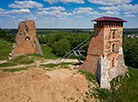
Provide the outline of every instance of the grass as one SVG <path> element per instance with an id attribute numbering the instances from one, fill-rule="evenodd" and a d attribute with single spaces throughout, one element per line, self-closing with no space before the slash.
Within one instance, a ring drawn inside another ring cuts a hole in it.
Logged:
<path id="1" fill-rule="evenodd" d="M 18 65 L 15 63 L 11 63 L 8 62 L 0 64 L 0 68 L 3 67 L 7 67 L 14 66 Z"/>
<path id="2" fill-rule="evenodd" d="M 10 69 L 1 69 L 2 71 L 7 72 L 15 72 L 25 70 L 29 69 L 26 67 L 27 68 L 22 68 Z"/>
<path id="3" fill-rule="evenodd" d="M 65 69 L 69 69 L 70 70 L 69 66 L 68 68 L 68 64 L 71 64 L 69 63 L 65 63 L 55 64 L 49 63 L 51 64 L 41 64 L 40 67 L 48 71 L 52 71 L 56 69 L 63 69 L 61 68 Z"/>
<path id="4" fill-rule="evenodd" d="M 87 77 L 85 78 L 91 82 L 94 82 L 98 80 L 96 78 L 95 75 L 91 74 L 93 73 L 82 71 L 84 70 L 78 70 L 79 73 Z"/>
<path id="5" fill-rule="evenodd" d="M 29 55 L 23 55 L 25 56 L 20 56 L 14 59 L 4 63 L 0 64 L 0 68 L 4 67 L 8 67 L 13 66 L 24 64 L 29 64 L 34 63 L 34 59 L 33 58 L 29 58 Z"/>
<path id="6" fill-rule="evenodd" d="M 112 83 L 112 92 L 110 92 L 108 93 L 108 97 L 105 98 L 104 96 L 104 102 L 138 102 L 138 70 L 130 67 L 128 68 L 130 77 L 125 76 L 120 82 L 116 82 L 119 84 L 121 84 L 121 85 L 116 91 L 115 89 L 113 85 Z M 104 91 L 103 94 L 105 94 Z"/>
<path id="7" fill-rule="evenodd" d="M 129 76 L 131 77 L 129 77 L 126 75 L 125 77 L 119 76 L 111 81 L 111 87 L 112 87 L 110 91 L 106 90 L 107 89 L 102 89 L 97 86 L 93 88 L 90 85 L 88 86 L 89 88 L 88 92 L 84 93 L 87 95 L 83 98 L 84 100 L 84 102 L 90 102 L 86 99 L 94 98 L 101 101 L 102 102 L 138 102 L 138 70 L 134 68 L 129 67 L 128 69 L 129 71 Z M 90 73 L 83 71 L 78 71 L 82 74 L 85 75 L 88 80 L 92 83 L 95 81 L 98 85 L 98 82 L 96 80 L 95 76 L 94 76 Z"/>
<path id="8" fill-rule="evenodd" d="M 58 64 L 54 64 L 50 63 L 51 64 L 41 64 L 40 67 L 53 68 L 58 66 Z"/>
<path id="9" fill-rule="evenodd" d="M 60 66 L 64 66 L 69 64 L 71 63 L 65 63 L 55 64 L 49 63 L 51 64 L 41 64 L 40 67 L 43 67 L 52 68 Z"/>
<path id="10" fill-rule="evenodd" d="M 5 63 L 0 64 L 0 67 L 7 67 L 14 66 L 22 64 L 29 64 L 34 63 L 35 58 L 42 59 L 40 58 L 49 59 L 56 59 L 60 57 L 58 57 L 52 53 L 51 54 L 52 49 L 51 48 L 47 46 L 41 45 L 44 55 L 45 56 L 41 56 L 37 54 L 32 54 L 20 56 L 16 58 Z M 10 44 L 7 42 L 1 39 L 0 40 L 0 60 L 7 60 L 8 58 L 9 53 L 11 52 L 11 48 L 8 46 L 13 44 Z M 29 58 L 30 57 L 32 58 Z"/>
<path id="11" fill-rule="evenodd" d="M 71 63 L 65 63 L 55 64 L 49 63 L 51 64 L 41 64 L 40 67 L 42 67 L 46 69 L 47 68 L 51 68 L 47 70 L 49 70 L 49 71 L 54 69 L 60 66 L 60 68 L 69 68 L 68 65 L 69 64 Z"/>
<path id="12" fill-rule="evenodd" d="M 52 48 L 51 48 L 47 46 L 45 46 L 41 44 L 41 47 L 44 54 L 44 58 L 51 59 L 58 59 L 60 57 L 58 57 L 52 53 Z"/>
<path id="13" fill-rule="evenodd" d="M 30 64 L 34 62 L 34 59 L 33 58 L 29 58 L 30 55 L 22 55 L 24 56 L 20 56 L 10 61 L 10 62 L 18 64 Z"/>
<path id="14" fill-rule="evenodd" d="M 52 53 L 52 48 L 48 47 L 50 46 L 44 46 L 42 43 L 41 46 L 44 56 L 40 56 L 39 54 L 30 54 L 30 56 L 31 56 L 39 58 L 52 59 L 56 59 L 61 58 L 57 56 Z"/>
<path id="15" fill-rule="evenodd" d="M 7 42 L 4 40 L 0 39 L 0 60 L 4 60 L 8 59 L 9 52 L 10 54 L 12 50 L 12 49 L 9 47 L 13 45 L 12 44 Z M 40 58 L 41 57 L 41 58 L 52 59 L 56 59 L 60 58 L 58 57 L 52 53 L 52 48 L 51 48 L 47 46 L 43 46 L 45 45 L 41 44 L 41 47 L 44 54 L 44 56 L 39 56 L 41 55 L 35 54 L 31 54 L 28 56 L 32 56 Z"/>
<path id="16" fill-rule="evenodd" d="M 8 56 L 11 51 L 11 49 L 9 45 L 11 45 L 11 44 L 1 39 L 0 40 L 0 60 L 4 60 L 8 59 Z"/>

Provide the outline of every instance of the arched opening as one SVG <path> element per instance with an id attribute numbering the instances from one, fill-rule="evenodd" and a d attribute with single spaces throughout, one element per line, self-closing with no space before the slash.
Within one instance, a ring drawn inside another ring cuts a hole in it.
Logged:
<path id="1" fill-rule="evenodd" d="M 28 36 L 26 36 L 25 40 L 30 40 L 30 37 Z"/>

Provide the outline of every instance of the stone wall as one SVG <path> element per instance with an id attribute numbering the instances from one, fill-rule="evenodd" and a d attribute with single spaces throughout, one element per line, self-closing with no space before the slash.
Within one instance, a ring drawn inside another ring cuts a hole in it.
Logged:
<path id="1" fill-rule="evenodd" d="M 14 58 L 14 57 L 26 54 L 31 54 L 35 53 L 39 54 L 43 56 L 43 52 L 42 52 L 38 39 L 37 41 L 36 32 L 36 26 L 34 21 L 32 20 L 25 20 L 27 21 L 23 21 L 19 23 L 18 28 L 18 32 L 16 36 L 16 42 L 13 46 L 12 48 L 14 49 L 12 51 L 9 55 L 9 59 Z"/>
<path id="2" fill-rule="evenodd" d="M 122 47 L 120 47 L 119 50 L 119 54 L 117 55 L 114 68 L 110 69 L 110 62 L 111 64 L 110 57 L 112 56 L 106 56 L 104 57 L 100 56 L 98 60 L 97 67 L 96 76 L 99 82 L 101 88 L 111 89 L 109 88 L 111 88 L 110 83 L 111 80 L 120 75 L 124 76 L 127 71 L 127 67 L 125 66 L 123 54 Z"/>

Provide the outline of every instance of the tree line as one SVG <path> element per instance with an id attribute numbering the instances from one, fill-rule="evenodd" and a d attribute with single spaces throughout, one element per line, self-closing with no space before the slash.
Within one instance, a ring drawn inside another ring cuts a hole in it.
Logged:
<path id="1" fill-rule="evenodd" d="M 0 38 L 12 43 L 16 42 L 15 41 L 15 35 L 13 34 L 8 34 L 5 32 L 6 31 L 0 28 Z"/>
<path id="2" fill-rule="evenodd" d="M 87 38 L 91 36 L 91 34 L 87 34 L 77 33 L 79 34 L 73 33 L 60 32 L 58 33 L 53 34 L 39 35 L 37 33 L 37 36 L 41 44 L 45 44 L 53 49 L 53 50 L 52 52 L 58 56 L 62 56 L 66 54 L 68 52 L 74 48 L 82 42 Z M 83 48 L 86 50 L 87 50 L 88 46 L 88 45 Z"/>

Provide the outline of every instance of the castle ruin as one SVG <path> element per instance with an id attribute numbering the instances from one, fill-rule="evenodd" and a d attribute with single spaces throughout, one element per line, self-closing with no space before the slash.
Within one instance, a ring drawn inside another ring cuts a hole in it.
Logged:
<path id="1" fill-rule="evenodd" d="M 13 49 L 11 53 L 9 55 L 9 59 L 11 59 L 18 56 L 26 54 L 32 54 L 34 53 L 39 54 L 43 56 L 43 53 L 38 40 L 36 36 L 36 26 L 34 21 L 32 20 L 25 20 L 27 21 L 23 21 L 19 23 L 18 28 L 18 32 L 16 36 L 16 42 L 13 46 L 12 49 Z"/>

